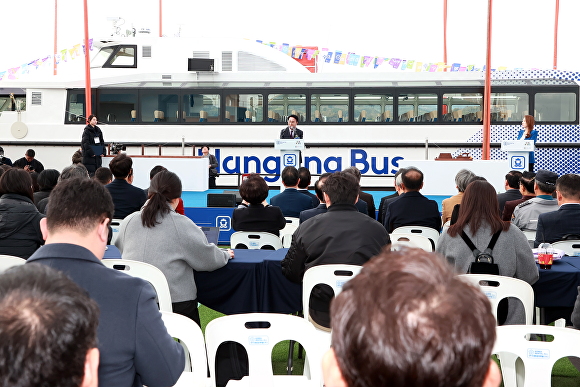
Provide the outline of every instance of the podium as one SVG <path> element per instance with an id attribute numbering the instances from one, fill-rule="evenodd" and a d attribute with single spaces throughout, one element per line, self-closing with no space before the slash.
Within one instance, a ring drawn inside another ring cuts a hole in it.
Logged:
<path id="1" fill-rule="evenodd" d="M 508 155 L 508 163 L 509 167 L 513 170 L 522 171 L 527 171 L 529 166 L 529 152 L 533 152 L 535 149 L 534 140 L 503 140 L 501 143 L 501 151 L 507 151 Z"/>
<path id="2" fill-rule="evenodd" d="M 281 170 L 288 166 L 292 166 L 298 169 L 301 165 L 301 152 L 304 148 L 304 139 L 277 139 L 274 143 L 274 148 L 280 150 L 280 159 L 281 161 L 280 166 Z"/>

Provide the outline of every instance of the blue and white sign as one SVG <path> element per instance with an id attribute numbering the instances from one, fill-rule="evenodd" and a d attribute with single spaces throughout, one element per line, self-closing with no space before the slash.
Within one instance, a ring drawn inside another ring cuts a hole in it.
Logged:
<path id="1" fill-rule="evenodd" d="M 268 345 L 269 343 L 269 336 L 249 336 L 249 344 L 252 345 Z"/>
<path id="2" fill-rule="evenodd" d="M 293 153 L 283 154 L 283 166 L 285 167 L 290 166 L 297 167 L 297 159 L 296 154 Z"/>
<path id="3" fill-rule="evenodd" d="M 527 350 L 527 358 L 544 359 L 549 359 L 550 357 L 550 351 L 547 349 L 535 349 L 531 348 Z"/>
<path id="4" fill-rule="evenodd" d="M 497 293 L 492 291 L 485 291 L 484 293 L 488 299 L 496 299 L 497 297 Z"/>
<path id="5" fill-rule="evenodd" d="M 229 216 L 217 216 L 216 219 L 216 227 L 219 227 L 220 231 L 227 231 L 231 230 L 231 217 Z"/>
<path id="6" fill-rule="evenodd" d="M 525 161 L 525 157 L 523 156 L 511 156 L 510 161 L 510 168 L 514 170 L 520 170 L 524 169 L 527 170 L 527 167 Z"/>

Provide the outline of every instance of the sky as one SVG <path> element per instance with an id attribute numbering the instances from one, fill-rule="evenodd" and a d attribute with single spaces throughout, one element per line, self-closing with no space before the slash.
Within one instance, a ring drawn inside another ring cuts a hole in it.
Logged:
<path id="1" fill-rule="evenodd" d="M 120 18 L 121 30 L 148 28 L 157 37 L 159 33 L 159 2 L 163 4 L 163 35 L 170 37 L 222 37 L 256 39 L 281 44 L 324 47 L 364 55 L 406 59 L 428 62 L 443 62 L 443 0 L 359 0 L 355 2 L 332 2 L 328 0 L 296 0 L 289 2 L 276 2 L 269 0 L 224 0 L 218 1 L 164 0 L 88 0 L 89 18 L 89 37 L 96 38 L 111 36 L 113 22 L 106 19 Z M 58 49 L 67 48 L 83 41 L 83 0 L 21 0 L 17 6 L 7 0 L 0 0 L 3 10 L 0 14 L 0 25 L 4 33 L 0 41 L 0 71 L 50 55 L 53 49 L 55 1 L 58 6 Z M 552 69 L 554 54 L 554 25 L 556 0 L 493 0 L 492 67 Z M 485 65 L 488 0 L 448 0 L 448 15 L 447 32 L 448 62 L 479 67 Z M 558 69 L 580 71 L 580 51 L 577 47 L 577 22 L 580 11 L 580 0 L 560 0 L 559 24 Z"/>

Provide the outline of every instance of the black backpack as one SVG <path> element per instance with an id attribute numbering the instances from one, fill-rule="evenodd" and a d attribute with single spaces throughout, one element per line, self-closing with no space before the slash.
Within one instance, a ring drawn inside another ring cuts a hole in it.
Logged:
<path id="1" fill-rule="evenodd" d="M 470 274 L 482 274 L 499 275 L 499 269 L 498 265 L 494 263 L 494 259 L 492 255 L 492 251 L 499 237 L 501 230 L 494 234 L 486 249 L 482 252 L 477 249 L 473 243 L 465 233 L 463 230 L 461 233 L 462 238 L 472 251 L 475 259 L 470 265 L 468 272 Z"/>

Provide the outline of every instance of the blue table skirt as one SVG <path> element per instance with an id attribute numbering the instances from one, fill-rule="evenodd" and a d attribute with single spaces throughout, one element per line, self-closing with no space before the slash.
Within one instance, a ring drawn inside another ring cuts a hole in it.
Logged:
<path id="1" fill-rule="evenodd" d="M 235 249 L 235 259 L 230 260 L 226 266 L 212 272 L 194 272 L 195 280 L 198 291 L 198 302 L 210 308 L 225 314 L 233 314 L 259 312 L 280 313 L 293 313 L 302 309 L 302 285 L 290 282 L 283 276 L 280 263 L 286 254 L 287 249 L 281 249 L 276 251 L 266 250 L 251 250 Z"/>
<path id="2" fill-rule="evenodd" d="M 555 261 L 550 270 L 539 269 L 539 279 L 533 286 L 535 297 L 535 305 L 538 307 L 573 307 L 578 295 L 578 286 L 580 286 L 580 257 L 570 257 L 566 256 L 559 260 Z"/>

